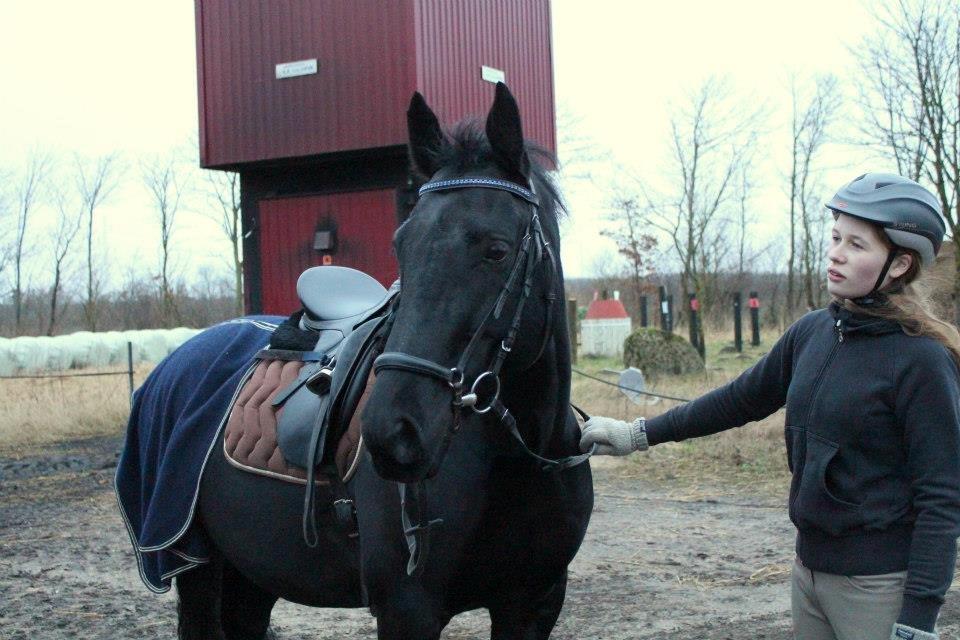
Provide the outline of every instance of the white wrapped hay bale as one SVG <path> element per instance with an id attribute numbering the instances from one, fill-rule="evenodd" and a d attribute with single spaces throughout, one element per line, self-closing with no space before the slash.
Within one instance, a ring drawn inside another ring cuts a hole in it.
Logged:
<path id="1" fill-rule="evenodd" d="M 168 330 L 165 335 L 167 339 L 167 346 L 168 350 L 166 355 L 168 355 L 178 348 L 182 344 L 197 334 L 202 330 L 181 327 Z"/>
<path id="2" fill-rule="evenodd" d="M 127 364 L 127 342 L 133 343 L 133 363 L 150 362 L 155 364 L 201 330 L 181 327 L 168 330 L 152 330 L 93 332 L 83 331 L 57 337 L 19 337 L 10 339 L 0 338 L 0 376 L 19 375 L 87 368 L 124 368 Z"/>

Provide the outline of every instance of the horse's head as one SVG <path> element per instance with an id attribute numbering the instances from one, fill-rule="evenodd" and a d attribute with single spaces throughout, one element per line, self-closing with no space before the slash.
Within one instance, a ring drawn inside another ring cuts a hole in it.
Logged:
<path id="1" fill-rule="evenodd" d="M 419 94 L 414 95 L 407 115 L 413 168 L 428 181 L 412 214 L 396 233 L 394 243 L 400 267 L 402 287 L 393 328 L 376 366 L 377 380 L 362 416 L 364 439 L 379 474 L 386 479 L 409 482 L 431 477 L 438 469 L 451 438 L 462 421 L 473 422 L 475 414 L 492 404 L 499 389 L 499 374 L 529 368 L 542 354 L 559 285 L 553 254 L 557 249 L 556 194 L 541 168 L 532 164 L 524 143 L 517 104 L 505 86 L 498 83 L 495 100 L 482 131 L 477 124 L 460 125 L 448 138 L 441 129 L 436 117 Z"/>

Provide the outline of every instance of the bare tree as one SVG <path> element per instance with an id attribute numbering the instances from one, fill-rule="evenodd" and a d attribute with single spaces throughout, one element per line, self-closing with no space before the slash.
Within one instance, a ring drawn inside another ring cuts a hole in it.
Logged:
<path id="1" fill-rule="evenodd" d="M 821 299 L 818 273 L 822 268 L 824 221 L 825 217 L 816 197 L 821 191 L 817 182 L 818 169 L 816 161 L 827 140 L 827 131 L 837 110 L 837 79 L 830 74 L 815 78 L 811 92 L 804 92 L 797 84 L 797 79 L 793 77 L 791 86 L 792 108 L 791 132 L 792 136 L 790 184 L 790 237 L 787 285 L 787 312 L 792 315 L 799 305 L 801 294 L 808 309 L 819 308 Z M 802 291 L 796 291 L 796 266 L 800 268 Z"/>
<path id="2" fill-rule="evenodd" d="M 866 140 L 880 148 L 895 162 L 900 173 L 930 185 L 940 201 L 950 236 L 956 239 L 960 230 L 960 5 L 954 0 L 895 0 L 887 3 L 881 21 L 883 28 L 868 37 L 859 48 L 862 67 L 860 92 L 865 121 L 863 132 Z M 960 278 L 956 276 L 954 285 L 955 315 L 960 319 Z M 956 255 L 955 270 L 960 277 L 960 251 Z"/>
<path id="3" fill-rule="evenodd" d="M 22 327 L 24 285 L 23 280 L 24 259 L 27 246 L 27 232 L 30 219 L 43 194 L 52 164 L 51 155 L 35 149 L 29 155 L 16 187 L 16 226 L 13 249 L 13 262 L 14 274 L 13 299 L 16 334 L 20 334 Z"/>
<path id="4" fill-rule="evenodd" d="M 0 274 L 5 275 L 7 267 L 13 254 L 13 244 L 10 237 L 11 233 L 10 225 L 12 221 L 10 219 L 14 209 L 13 203 L 14 199 L 12 186 L 14 182 L 14 172 L 5 168 L 0 168 Z"/>
<path id="5" fill-rule="evenodd" d="M 242 215 L 240 177 L 237 172 L 204 171 L 204 195 L 216 208 L 216 213 L 211 215 L 219 224 L 231 245 L 234 280 L 235 307 L 237 315 L 242 315 L 244 311 L 243 281 L 242 232 Z"/>
<path id="6" fill-rule="evenodd" d="M 91 161 L 84 160 L 79 156 L 75 156 L 75 180 L 86 222 L 86 294 L 83 306 L 83 311 L 87 330 L 96 331 L 98 320 L 98 301 L 100 294 L 100 283 L 96 277 L 94 259 L 94 240 L 95 214 L 118 185 L 122 169 L 118 155 L 108 154 Z"/>
<path id="7" fill-rule="evenodd" d="M 736 201 L 737 177 L 748 158 L 756 139 L 758 122 L 762 117 L 762 110 L 746 108 L 734 101 L 730 87 L 724 80 L 709 78 L 694 92 L 671 120 L 671 193 L 661 197 L 646 197 L 647 223 L 668 235 L 681 266 L 680 279 L 683 300 L 695 293 L 706 309 L 716 305 L 718 298 L 716 275 L 721 265 L 729 256 L 731 245 L 727 239 L 727 227 L 732 218 L 730 208 Z M 704 333 L 700 327 L 698 339 L 702 342 Z"/>
<path id="8" fill-rule="evenodd" d="M 654 273 L 653 259 L 657 249 L 658 241 L 654 236 L 644 232 L 648 227 L 645 221 L 645 213 L 641 208 L 636 198 L 627 196 L 617 196 L 611 204 L 612 212 L 607 218 L 612 225 L 601 231 L 602 235 L 610 238 L 615 242 L 619 254 L 625 258 L 628 265 L 629 277 L 637 305 L 649 287 L 647 280 Z"/>
<path id="9" fill-rule="evenodd" d="M 69 253 L 71 245 L 77 236 L 84 217 L 84 211 L 61 190 L 56 192 L 54 197 L 58 214 L 56 226 L 53 230 L 50 238 L 53 250 L 53 281 L 50 294 L 50 311 L 46 335 L 53 336 L 62 303 L 60 299 L 66 259 Z"/>
<path id="10" fill-rule="evenodd" d="M 767 247 L 753 247 L 747 239 L 751 236 L 748 232 L 750 225 L 756 222 L 756 216 L 751 212 L 750 201 L 756 184 L 753 178 L 754 170 L 752 155 L 747 155 L 739 168 L 738 193 L 736 215 L 737 241 L 736 264 L 736 279 L 738 286 L 743 284 L 744 278 L 747 272 L 759 255 L 766 251 Z"/>
<path id="11" fill-rule="evenodd" d="M 589 182 L 595 180 L 598 166 L 611 160 L 609 152 L 601 150 L 596 143 L 584 130 L 583 118 L 569 109 L 567 105 L 561 104 L 558 109 L 556 118 L 558 155 L 560 163 L 559 181 L 566 187 L 577 182 Z"/>
<path id="12" fill-rule="evenodd" d="M 155 158 L 141 162 L 141 173 L 143 181 L 152 198 L 160 229 L 160 241 L 161 261 L 159 274 L 164 323 L 168 324 L 179 319 L 174 292 L 171 281 L 171 241 L 176 215 L 180 206 L 184 187 L 178 180 L 176 153 L 164 158 Z"/>

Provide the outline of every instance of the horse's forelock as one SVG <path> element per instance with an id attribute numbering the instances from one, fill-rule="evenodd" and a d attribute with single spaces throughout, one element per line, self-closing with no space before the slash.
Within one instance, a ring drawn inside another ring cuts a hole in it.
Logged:
<path id="1" fill-rule="evenodd" d="M 438 158 L 440 166 L 448 168 L 454 173 L 460 175 L 477 170 L 496 162 L 493 151 L 485 133 L 483 125 L 478 119 L 468 119 L 456 125 L 447 133 L 449 144 L 443 147 Z M 558 222 L 561 217 L 567 213 L 554 180 L 545 167 L 546 164 L 557 164 L 554 155 L 547 150 L 527 141 L 524 145 L 531 160 L 531 177 L 541 201 L 540 213 L 542 219 L 549 219 Z"/>

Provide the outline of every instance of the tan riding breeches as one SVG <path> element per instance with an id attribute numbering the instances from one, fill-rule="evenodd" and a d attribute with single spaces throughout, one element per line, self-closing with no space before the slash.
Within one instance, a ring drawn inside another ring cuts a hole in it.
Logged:
<path id="1" fill-rule="evenodd" d="M 844 576 L 808 570 L 797 558 L 794 564 L 792 574 L 792 612 L 794 636 L 796 640 L 888 640 L 901 607 L 906 576 L 906 571 L 870 576 Z"/>

